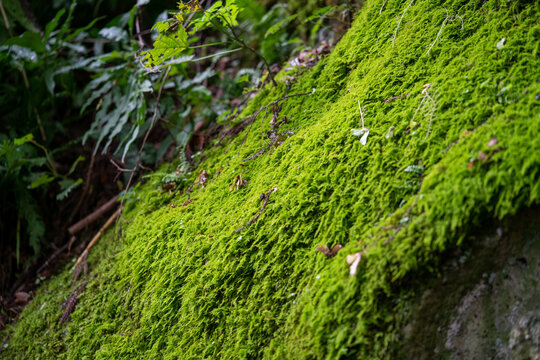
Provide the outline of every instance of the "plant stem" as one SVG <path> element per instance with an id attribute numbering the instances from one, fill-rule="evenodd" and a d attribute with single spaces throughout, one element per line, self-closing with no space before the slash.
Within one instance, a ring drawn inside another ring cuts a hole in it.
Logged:
<path id="1" fill-rule="evenodd" d="M 267 70 L 271 80 L 274 86 L 277 86 L 277 83 L 270 69 L 270 66 L 265 58 L 259 53 L 254 49 L 248 45 L 239 37 L 235 31 L 233 26 L 227 22 L 227 28 L 230 30 L 231 34 L 228 33 L 224 27 L 217 23 L 212 19 L 210 19 L 210 23 L 217 29 L 221 31 L 224 35 L 232 41 L 236 42 L 246 49 L 250 51 L 263 61 Z"/>
<path id="2" fill-rule="evenodd" d="M 262 54 L 259 53 L 248 45 L 241 39 L 238 37 L 232 26 L 228 24 L 228 26 L 234 38 L 234 40 L 250 51 L 258 57 L 263 61 L 267 69 L 269 75 L 274 86 L 278 86 L 271 71 L 270 66 L 267 61 Z"/>

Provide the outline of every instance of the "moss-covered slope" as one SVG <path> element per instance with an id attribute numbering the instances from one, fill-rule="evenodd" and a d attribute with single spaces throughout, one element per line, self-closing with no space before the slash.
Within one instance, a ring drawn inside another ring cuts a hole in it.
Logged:
<path id="1" fill-rule="evenodd" d="M 404 322 L 403 299 L 414 294 L 409 280 L 436 272 L 444 251 L 460 246 L 467 233 L 487 219 L 504 217 L 540 200 L 540 48 L 539 2 L 499 0 L 389 1 L 380 12 L 383 1 L 367 1 L 356 17 L 353 26 L 328 57 L 296 80 L 288 94 L 315 90 L 314 94 L 287 99 L 280 114 L 290 119 L 280 128 L 294 133 L 277 148 L 250 161 L 241 161 L 265 147 L 258 118 L 243 144 L 245 132 L 230 142 L 211 149 L 197 170 L 205 169 L 211 176 L 204 188 L 195 185 L 191 205 L 171 208 L 169 195 L 159 189 L 159 180 L 148 182 L 129 203 L 125 218 L 131 221 L 120 240 L 103 239 L 90 256 L 90 280 L 69 323 L 60 325 L 61 304 L 71 293 L 69 269 L 44 285 L 14 327 L 2 358 L 50 358 L 283 359 L 382 358 L 399 351 L 400 327 Z M 244 117 L 283 95 L 287 89 L 283 81 L 279 88 L 263 90 L 247 107 Z M 360 129 L 358 101 L 362 104 L 368 136 L 364 146 L 350 129 Z M 316 251 L 317 245 L 343 244 L 343 249 L 331 259 Z M 350 276 L 346 256 L 364 251 L 356 276 Z M 259 195 L 275 188 L 258 220 L 246 227 L 262 206 Z M 239 173 L 249 184 L 233 192 L 228 189 Z M 171 201 L 178 206 L 188 198 L 182 194 Z M 268 131 L 270 114 L 262 125 Z"/>

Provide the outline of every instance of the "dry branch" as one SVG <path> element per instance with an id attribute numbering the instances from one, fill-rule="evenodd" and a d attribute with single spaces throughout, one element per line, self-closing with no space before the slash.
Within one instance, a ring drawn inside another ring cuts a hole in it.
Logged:
<path id="1" fill-rule="evenodd" d="M 73 236 L 79 232 L 86 227 L 93 223 L 103 215 L 113 209 L 119 196 L 117 195 L 111 199 L 95 211 L 86 217 L 75 224 L 69 227 L 68 232 Z"/>
<path id="2" fill-rule="evenodd" d="M 94 246 L 105 231 L 115 220 L 120 214 L 123 207 L 119 207 L 115 212 L 107 221 L 102 227 L 99 231 L 90 242 L 87 246 L 86 248 L 81 255 L 80 255 L 75 264 L 76 268 L 83 260 L 87 255 L 88 257 L 89 250 Z"/>

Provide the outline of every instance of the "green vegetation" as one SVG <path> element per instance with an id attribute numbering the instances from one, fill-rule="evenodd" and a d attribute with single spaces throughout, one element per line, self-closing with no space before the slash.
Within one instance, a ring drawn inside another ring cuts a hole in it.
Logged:
<path id="1" fill-rule="evenodd" d="M 163 192 L 164 177 L 176 176 L 180 161 L 163 165 L 126 203 L 122 238 L 115 240 L 111 231 L 89 256 L 90 281 L 68 323 L 59 324 L 63 303 L 75 289 L 70 284 L 70 267 L 44 285 L 13 327 L 3 358 L 46 358 L 317 359 L 400 358 L 401 329 L 407 321 L 407 300 L 414 296 L 413 278 L 434 276 L 446 251 L 463 245 L 464 236 L 488 218 L 503 218 L 540 201 L 540 58 L 540 4 L 523 1 L 414 0 L 406 2 L 366 2 L 338 46 L 310 70 L 295 67 L 277 74 L 278 87 L 265 86 L 233 122 L 240 124 L 262 107 L 289 94 L 311 93 L 282 100 L 283 107 L 261 112 L 238 137 L 225 139 L 206 151 L 207 158 L 192 172 L 180 172 L 176 192 Z M 332 259 L 315 250 L 319 245 L 344 245 Z M 362 256 L 354 277 L 346 255 Z M 231 184 L 239 173 L 248 185 L 231 191 Z M 204 170 L 209 174 L 206 183 L 199 178 L 191 193 L 184 192 Z M 350 129 L 368 129 L 364 146 L 356 135 Z M 243 161 L 270 145 L 270 149 L 250 160 Z M 274 116 L 287 121 L 277 126 Z M 364 123 L 360 119 L 358 102 L 362 108 Z"/>
<path id="2" fill-rule="evenodd" d="M 222 43 L 222 34 L 209 29 L 189 40 L 196 43 L 191 49 L 183 49 L 182 57 L 174 59 L 168 71 L 144 68 L 142 51 L 152 44 L 152 33 L 143 30 L 144 20 L 152 16 L 151 21 L 167 18 L 168 14 L 161 4 L 152 4 L 144 0 L 129 4 L 60 0 L 44 5 L 39 3 L 40 13 L 52 16 L 40 30 L 33 16 L 28 16 L 18 0 L 2 0 L 3 14 L 0 26 L 0 71 L 4 74 L 1 85 L 0 107 L 3 117 L 0 126 L 0 181 L 2 212 L 1 231 L 8 242 L 0 248 L 7 255 L 5 273 L 20 271 L 29 264 L 65 242 L 62 236 L 50 236 L 54 233 L 65 233 L 68 224 L 84 216 L 80 206 L 91 191 L 102 192 L 102 188 L 89 176 L 101 170 L 96 164 L 101 160 L 112 170 L 111 159 L 126 169 L 156 168 L 164 159 L 171 160 L 183 152 L 197 124 L 215 125 L 218 118 L 235 107 L 233 100 L 259 85 L 263 67 L 261 59 L 252 59 L 253 46 L 238 52 L 238 44 L 225 44 L 218 50 L 211 44 Z M 284 3 L 267 13 L 263 6 L 252 0 L 242 0 L 236 5 L 228 3 L 226 9 L 234 5 L 234 22 L 247 31 L 239 39 L 251 44 L 261 44 L 261 54 L 272 63 L 283 61 L 300 41 L 294 32 L 288 32 L 284 22 L 289 16 Z M 112 197 L 115 190 L 125 190 L 130 174 L 123 174 L 118 186 L 108 186 L 104 196 Z M 16 257 L 16 266 L 6 266 Z M 6 284 L 1 279 L 0 290 L 4 291 Z M 96 198 L 89 206 L 97 206 Z M 18 256 L 22 247 L 25 256 Z M 219 8 L 217 2 L 210 10 Z M 58 225 L 59 217 L 64 224 Z"/>

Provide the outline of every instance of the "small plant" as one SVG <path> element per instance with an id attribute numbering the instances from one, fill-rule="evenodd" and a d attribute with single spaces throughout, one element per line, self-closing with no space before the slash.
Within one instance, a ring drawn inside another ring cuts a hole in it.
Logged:
<path id="1" fill-rule="evenodd" d="M 461 29 L 463 29 L 464 21 L 463 23 L 463 18 L 457 15 L 454 15 L 450 16 L 448 10 L 445 9 L 446 13 L 446 17 L 443 21 L 435 40 L 434 41 L 429 47 L 425 55 L 429 54 L 433 47 L 440 41 L 441 41 L 440 37 L 444 29 L 447 25 L 449 23 L 453 23 L 459 19 L 461 22 Z"/>
<path id="2" fill-rule="evenodd" d="M 412 129 L 416 128 L 419 124 L 415 120 L 419 112 L 423 112 L 424 116 L 428 118 L 428 123 L 426 131 L 425 140 L 430 135 L 432 123 L 435 118 L 435 113 L 437 106 L 436 95 L 430 94 L 430 89 L 432 88 L 432 84 L 428 83 L 429 84 L 424 84 L 424 88 L 422 91 L 423 96 L 410 122 L 410 128 Z"/>
<path id="3" fill-rule="evenodd" d="M 264 64 L 272 83 L 276 85 L 274 77 L 267 60 L 256 50 L 245 42 L 238 28 L 238 15 L 241 10 L 235 0 L 228 0 L 225 4 L 221 1 L 217 1 L 208 9 L 204 9 L 197 0 L 192 0 L 188 3 L 179 2 L 178 11 L 173 18 L 163 22 L 156 23 L 153 28 L 159 33 L 154 43 L 154 49 L 144 52 L 142 60 L 147 67 L 154 68 L 161 65 L 169 65 L 175 62 L 175 58 L 187 54 L 196 47 L 189 47 L 195 40 L 195 34 L 210 28 L 218 31 L 225 36 L 230 43 L 236 44 L 256 55 Z M 224 42 L 201 45 L 197 47 L 213 46 L 224 44 Z"/>

